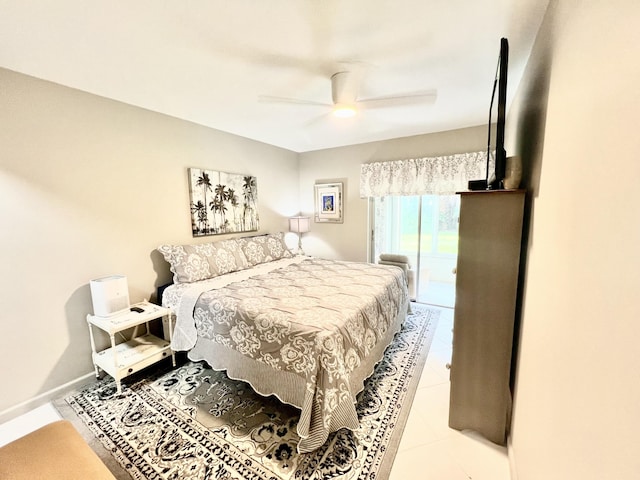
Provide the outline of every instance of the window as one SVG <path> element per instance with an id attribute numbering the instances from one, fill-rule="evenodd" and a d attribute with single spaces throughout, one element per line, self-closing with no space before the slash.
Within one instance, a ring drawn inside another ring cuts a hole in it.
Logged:
<path id="1" fill-rule="evenodd" d="M 394 253 L 408 256 L 415 274 L 416 282 L 417 301 L 452 307 L 454 306 L 455 279 L 453 272 L 457 259 L 458 233 L 458 223 L 460 200 L 458 195 L 424 195 L 422 196 L 396 196 L 376 197 L 374 200 L 372 261 L 377 261 L 381 253 Z"/>

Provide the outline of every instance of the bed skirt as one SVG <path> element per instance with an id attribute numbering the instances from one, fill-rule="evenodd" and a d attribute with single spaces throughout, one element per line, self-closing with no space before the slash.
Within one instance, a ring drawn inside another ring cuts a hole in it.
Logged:
<path id="1" fill-rule="evenodd" d="M 245 381 L 258 393 L 264 396 L 274 395 L 282 402 L 296 407 L 302 411 L 298 425 L 298 433 L 301 439 L 298 445 L 298 452 L 303 453 L 312 451 L 323 445 L 331 433 L 342 428 L 357 429 L 359 425 L 356 409 L 356 397 L 364 388 L 364 382 L 373 372 L 376 364 L 383 358 L 385 350 L 401 327 L 409 310 L 408 299 L 393 322 L 382 337 L 373 348 L 367 358 L 367 362 L 363 362 L 349 374 L 349 400 L 338 405 L 334 411 L 329 425 L 325 425 L 322 419 L 322 412 L 315 410 L 315 391 L 309 391 L 305 377 L 281 370 L 274 370 L 271 366 L 248 357 L 235 350 L 205 338 L 198 338 L 195 346 L 189 351 L 188 356 L 192 361 L 204 360 L 213 370 L 226 371 L 229 378 Z"/>

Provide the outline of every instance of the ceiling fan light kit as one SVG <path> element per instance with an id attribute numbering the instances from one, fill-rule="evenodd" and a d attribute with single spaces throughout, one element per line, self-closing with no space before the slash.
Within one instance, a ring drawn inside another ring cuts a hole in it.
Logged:
<path id="1" fill-rule="evenodd" d="M 331 95 L 332 103 L 326 103 L 296 98 L 265 96 L 260 96 L 261 101 L 302 105 L 328 107 L 334 117 L 343 119 L 355 117 L 362 110 L 433 104 L 438 96 L 436 90 L 423 91 L 397 95 L 381 96 L 364 99 L 357 98 L 361 80 L 360 72 L 340 71 L 330 76 L 331 86 Z"/>
<path id="2" fill-rule="evenodd" d="M 349 72 L 339 72 L 332 75 L 331 80 L 333 108 L 332 112 L 335 117 L 340 118 L 350 118 L 355 116 L 357 112 L 356 107 L 357 86 L 354 80 L 355 76 L 349 74 Z"/>
<path id="3" fill-rule="evenodd" d="M 355 106 L 342 104 L 336 104 L 332 112 L 335 117 L 342 118 L 349 118 L 353 117 L 357 114 L 357 110 Z"/>

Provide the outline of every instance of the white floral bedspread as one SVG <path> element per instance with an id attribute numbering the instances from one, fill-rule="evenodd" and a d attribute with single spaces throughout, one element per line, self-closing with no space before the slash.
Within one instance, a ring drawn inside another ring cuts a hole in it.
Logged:
<path id="1" fill-rule="evenodd" d="M 259 393 L 272 394 L 302 409 L 298 430 L 301 440 L 298 448 L 301 452 L 314 450 L 323 444 L 329 433 L 344 427 L 354 429 L 359 426 L 355 407 L 356 395 L 362 388 L 362 382 L 371 372 L 399 327 L 407 309 L 408 295 L 404 273 L 398 268 L 380 265 L 309 258 L 288 263 L 285 267 L 262 273 L 201 293 L 195 305 L 191 322 L 197 334 L 194 355 L 214 363 L 216 369 L 226 362 L 224 368 L 252 384 Z M 276 387 L 265 378 L 272 371 L 280 384 Z M 243 362 L 242 358 L 252 359 L 249 367 L 235 365 Z M 206 345 L 207 353 L 201 353 Z"/>

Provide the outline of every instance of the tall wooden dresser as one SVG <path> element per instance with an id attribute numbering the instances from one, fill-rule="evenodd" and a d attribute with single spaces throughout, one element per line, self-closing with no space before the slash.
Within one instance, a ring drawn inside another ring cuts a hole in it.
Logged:
<path id="1" fill-rule="evenodd" d="M 469 191 L 461 193 L 458 258 L 456 280 L 456 300 L 454 314 L 453 343 L 450 377 L 450 396 L 449 427 L 459 430 L 471 429 L 495 443 L 504 445 L 510 424 L 511 406 L 510 376 L 525 194 L 524 190 Z"/>

